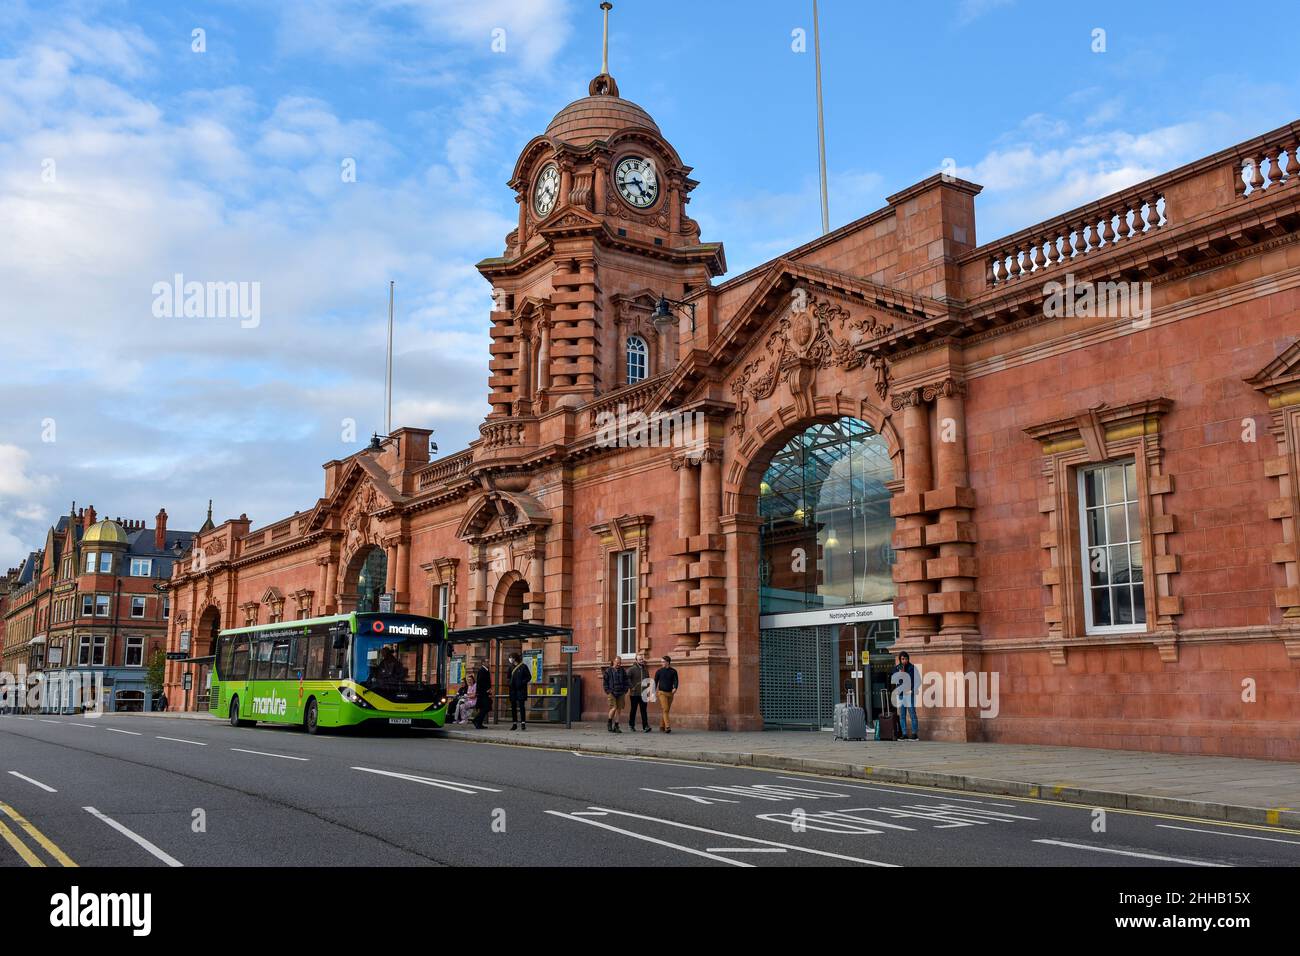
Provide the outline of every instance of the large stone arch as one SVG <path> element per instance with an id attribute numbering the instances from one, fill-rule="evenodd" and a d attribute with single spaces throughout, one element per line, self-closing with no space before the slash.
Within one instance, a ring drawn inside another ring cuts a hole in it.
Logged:
<path id="1" fill-rule="evenodd" d="M 848 417 L 863 420 L 886 441 L 893 468 L 892 491 L 901 490 L 904 471 L 903 444 L 890 416 L 873 402 L 839 394 L 814 398 L 810 415 L 802 414 L 793 402 L 782 405 L 741 434 L 725 460 L 722 487 L 722 527 L 729 540 L 727 556 L 729 602 L 727 612 L 732 663 L 727 678 L 733 700 L 740 702 L 740 712 L 728 720 L 730 728 L 746 730 L 759 729 L 764 725 L 759 705 L 760 667 L 760 580 L 759 576 L 760 526 L 757 507 L 759 483 L 772 457 L 795 436 L 814 425 Z"/>
<path id="2" fill-rule="evenodd" d="M 743 435 L 730 455 L 724 471 L 722 515 L 754 515 L 759 481 L 771 457 L 793 437 L 812 425 L 846 417 L 857 418 L 866 422 L 887 441 L 894 467 L 894 480 L 902 482 L 904 465 L 902 442 L 890 416 L 877 406 L 863 399 L 854 399 L 840 393 L 815 399 L 812 416 L 801 416 L 794 404 L 784 405 L 758 423 L 754 429 Z"/>
<path id="3" fill-rule="evenodd" d="M 358 581 L 362 568 L 373 553 L 377 551 L 384 555 L 387 562 L 388 555 L 378 543 L 364 543 L 357 546 L 339 562 L 340 578 L 337 591 L 340 611 L 344 613 L 355 610 L 359 600 Z"/>

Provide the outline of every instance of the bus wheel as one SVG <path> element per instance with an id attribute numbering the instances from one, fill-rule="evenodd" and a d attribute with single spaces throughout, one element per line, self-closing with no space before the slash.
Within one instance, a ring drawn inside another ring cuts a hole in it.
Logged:
<path id="1" fill-rule="evenodd" d="M 313 699 L 309 699 L 304 716 L 304 728 L 311 734 L 317 734 L 319 731 L 317 702 Z"/>
<path id="2" fill-rule="evenodd" d="M 239 718 L 239 698 L 236 696 L 231 699 L 229 714 L 229 722 L 231 727 L 242 727 L 247 726 L 247 722 Z"/>

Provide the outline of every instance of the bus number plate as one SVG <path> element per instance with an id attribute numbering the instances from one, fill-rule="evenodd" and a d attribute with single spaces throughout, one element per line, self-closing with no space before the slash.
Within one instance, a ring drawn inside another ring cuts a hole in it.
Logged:
<path id="1" fill-rule="evenodd" d="M 389 718 L 387 722 L 391 725 L 412 725 L 412 718 Z"/>

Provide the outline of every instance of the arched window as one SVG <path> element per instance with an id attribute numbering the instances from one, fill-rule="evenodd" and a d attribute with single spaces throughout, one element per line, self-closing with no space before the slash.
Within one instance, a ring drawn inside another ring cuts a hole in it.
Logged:
<path id="1" fill-rule="evenodd" d="M 648 360 L 648 349 L 645 340 L 637 335 L 627 337 L 626 344 L 627 376 L 627 384 L 634 384 L 647 378 Z"/>

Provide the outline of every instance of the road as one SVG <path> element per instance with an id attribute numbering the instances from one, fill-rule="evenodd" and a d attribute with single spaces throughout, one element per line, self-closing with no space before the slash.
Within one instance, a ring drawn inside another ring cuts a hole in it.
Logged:
<path id="1" fill-rule="evenodd" d="M 105 714 L 102 718 L 0 716 L 0 866 L 213 866 L 628 865 L 746 867 L 819 865 L 882 867 L 982 865 L 1076 867 L 1174 866 L 1178 867 L 1293 866 L 1300 862 L 1300 832 L 1110 811 L 1014 798 L 667 760 L 612 757 L 448 740 L 424 733 L 319 735 L 281 727 L 232 728 L 218 721 Z"/>

